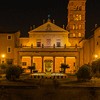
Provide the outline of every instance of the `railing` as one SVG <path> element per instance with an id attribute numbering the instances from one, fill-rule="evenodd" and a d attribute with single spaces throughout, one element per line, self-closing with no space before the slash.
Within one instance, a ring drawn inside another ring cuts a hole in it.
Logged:
<path id="1" fill-rule="evenodd" d="M 17 48 L 60 48 L 58 49 L 63 48 L 63 49 L 66 48 L 81 48 L 81 47 L 76 45 L 74 46 L 65 46 L 67 45 L 61 46 L 54 46 L 56 45 L 50 46 L 46 46 L 42 45 L 38 47 L 39 46 L 32 46 L 34 45 L 28 46 L 24 46 L 20 45 L 22 46 L 17 46 Z"/>
<path id="2" fill-rule="evenodd" d="M 47 47 L 49 46 L 38 47 L 34 46 L 33 47 L 29 46 L 23 46 L 19 48 L 19 51 L 24 52 L 52 52 L 50 51 L 57 52 L 61 52 L 72 51 L 76 51 L 80 49 L 82 48 L 78 46 L 64 46 L 58 47 L 54 46 L 56 47 L 51 46 Z"/>

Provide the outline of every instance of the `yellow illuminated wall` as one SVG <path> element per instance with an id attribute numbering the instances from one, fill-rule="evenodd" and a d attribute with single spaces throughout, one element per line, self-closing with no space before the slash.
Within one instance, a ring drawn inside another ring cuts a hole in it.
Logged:
<path id="1" fill-rule="evenodd" d="M 31 58 L 27 56 L 23 56 L 25 57 L 22 57 L 22 67 L 24 68 L 28 68 L 26 67 L 31 66 Z M 26 62 L 26 66 L 25 64 L 23 66 L 23 62 L 24 63 Z"/>
<path id="2" fill-rule="evenodd" d="M 61 70 L 60 66 L 62 62 L 63 64 L 64 62 L 64 57 L 55 57 L 55 72 L 60 72 Z"/>
<path id="3" fill-rule="evenodd" d="M 67 68 L 66 72 L 68 73 L 72 73 L 75 72 L 75 66 L 76 62 L 75 57 L 66 57 L 66 64 L 68 64 L 70 68 Z"/>
<path id="4" fill-rule="evenodd" d="M 42 58 L 40 57 L 33 57 L 33 63 L 35 63 L 36 70 L 38 70 L 38 72 L 42 72 Z"/>
<path id="5" fill-rule="evenodd" d="M 44 44 L 44 46 L 48 46 L 47 43 L 47 39 L 50 39 L 51 41 L 50 46 L 53 46 L 55 44 L 56 46 L 57 39 L 61 40 L 61 46 L 64 46 L 66 43 L 66 46 L 70 46 L 70 43 L 68 39 L 68 31 L 67 31 L 64 29 L 58 26 L 51 22 L 46 22 L 46 23 L 40 26 L 39 27 L 28 32 L 29 34 L 29 42 L 26 38 L 25 41 L 27 40 L 27 41 L 26 45 L 29 46 L 31 46 L 32 43 L 34 47 L 35 46 L 36 48 L 37 44 L 37 40 L 40 40 L 41 44 Z M 47 28 L 48 24 L 51 28 L 51 31 L 47 30 Z M 24 41 L 23 43 L 24 39 L 21 39 L 21 40 L 24 45 Z"/>
<path id="6" fill-rule="evenodd" d="M 14 59 L 14 55 L 15 41 L 15 37 L 14 36 L 15 34 L 4 33 L 0 33 L 0 58 L 1 62 L 0 63 L 1 63 L 3 59 L 5 59 L 5 62 L 6 64 L 6 60 L 9 59 Z M 2 59 L 2 56 L 4 53 L 5 56 L 6 57 Z M 9 53 L 8 49 L 9 47 L 10 51 Z"/>

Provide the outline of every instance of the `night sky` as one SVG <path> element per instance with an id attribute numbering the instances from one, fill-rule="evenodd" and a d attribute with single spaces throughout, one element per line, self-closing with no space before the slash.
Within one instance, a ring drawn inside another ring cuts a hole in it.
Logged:
<path id="1" fill-rule="evenodd" d="M 24 36 L 28 35 L 29 28 L 31 25 L 35 25 L 37 27 L 43 23 L 43 19 L 47 20 L 49 14 L 51 19 L 51 20 L 55 19 L 55 24 L 62 27 L 64 23 L 65 27 L 67 24 L 67 10 L 68 0 L 19 0 L 19 1 L 14 0 L 12 1 L 4 1 L 0 3 L 0 32 L 10 32 L 20 30 L 23 37 Z M 96 23 L 99 27 L 100 25 L 100 0 L 87 0 L 86 5 L 86 34 L 92 34 L 90 33 L 91 29 L 95 26 Z"/>

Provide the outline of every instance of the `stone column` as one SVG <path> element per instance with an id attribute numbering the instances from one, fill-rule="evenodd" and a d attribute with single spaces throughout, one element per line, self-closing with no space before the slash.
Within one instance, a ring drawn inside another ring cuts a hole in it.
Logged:
<path id="1" fill-rule="evenodd" d="M 19 63 L 18 63 L 21 67 L 22 63 L 22 56 L 19 56 Z"/>
<path id="2" fill-rule="evenodd" d="M 42 55 L 42 72 L 44 72 L 44 57 Z"/>
<path id="3" fill-rule="evenodd" d="M 64 64 L 66 64 L 66 56 L 64 56 Z"/>
<path id="4" fill-rule="evenodd" d="M 53 72 L 55 72 L 55 57 L 53 57 Z"/>
<path id="5" fill-rule="evenodd" d="M 78 56 L 76 57 L 75 58 L 76 61 L 75 64 L 76 69 L 77 71 L 80 65 L 79 61 L 80 61 Z"/>
<path id="6" fill-rule="evenodd" d="M 17 52 L 17 65 L 21 64 L 20 63 L 19 61 L 20 59 L 19 52 Z"/>
<path id="7" fill-rule="evenodd" d="M 33 56 L 31 56 L 31 67 L 33 64 Z"/>

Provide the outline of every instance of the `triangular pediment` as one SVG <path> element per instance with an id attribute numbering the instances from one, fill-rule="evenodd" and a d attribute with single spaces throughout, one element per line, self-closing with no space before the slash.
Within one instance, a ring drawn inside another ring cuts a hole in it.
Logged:
<path id="1" fill-rule="evenodd" d="M 29 33 L 38 32 L 68 32 L 66 30 L 58 26 L 53 23 L 52 23 L 49 21 L 36 28 L 30 31 Z"/>

